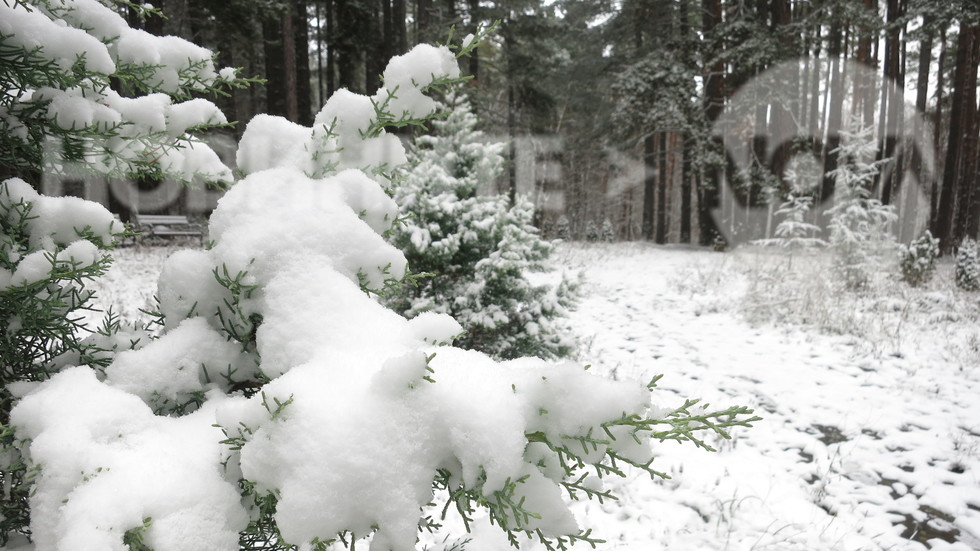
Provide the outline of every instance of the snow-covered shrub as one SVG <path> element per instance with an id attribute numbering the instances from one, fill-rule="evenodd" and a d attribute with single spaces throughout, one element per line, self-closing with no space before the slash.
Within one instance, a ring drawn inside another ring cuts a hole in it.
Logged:
<path id="1" fill-rule="evenodd" d="M 575 299 L 575 288 L 566 280 L 556 285 L 532 284 L 526 272 L 544 270 L 552 245 L 541 239 L 533 223 L 534 205 L 522 199 L 510 207 L 506 195 L 477 195 L 477 190 L 492 184 L 502 171 L 504 143 L 489 143 L 476 128 L 477 121 L 464 95 L 454 91 L 445 100 L 451 111 L 445 119 L 432 122 L 435 134 L 419 137 L 408 155 L 413 167 L 393 189 L 403 222 L 394 226 L 390 241 L 404 253 L 412 270 L 425 275 L 387 293 L 386 305 L 410 318 L 429 311 L 449 314 L 459 322 L 465 332 L 456 341 L 459 347 L 478 350 L 503 359 L 531 356 L 552 358 L 568 356 L 575 349 L 570 328 L 565 321 L 566 310 Z"/>
<path id="2" fill-rule="evenodd" d="M 210 51 L 173 36 L 159 37 L 130 27 L 111 5 L 94 0 L 68 0 L 62 1 L 21 0 L 0 3 L 0 77 L 8 89 L 0 97 L 0 164 L 25 177 L 41 169 L 47 174 L 71 173 L 78 168 L 121 177 L 141 173 L 157 176 L 167 175 L 183 181 L 195 179 L 230 182 L 233 174 L 209 147 L 193 137 L 190 132 L 227 123 L 224 115 L 212 102 L 194 95 L 244 85 L 232 69 L 215 70 Z M 119 7 L 142 12 L 145 8 L 139 3 L 119 2 Z"/>
<path id="3" fill-rule="evenodd" d="M 838 167 L 829 174 L 835 181 L 834 205 L 828 211 L 831 249 L 835 257 L 834 270 L 848 289 L 863 289 L 874 274 L 881 270 L 885 258 L 894 258 L 890 253 L 894 247 L 894 239 L 889 230 L 889 225 L 898 219 L 893 206 L 884 204 L 872 197 L 871 189 L 883 161 L 874 161 L 877 144 L 875 140 L 873 127 L 866 127 L 855 130 L 842 131 L 842 144 L 835 152 L 838 157 Z"/>
<path id="4" fill-rule="evenodd" d="M 927 230 L 922 236 L 907 245 L 899 245 L 898 250 L 900 272 L 903 280 L 912 286 L 918 286 L 929 281 L 933 277 L 936 267 L 936 260 L 939 254 L 939 240 L 932 237 L 932 233 Z"/>
<path id="5" fill-rule="evenodd" d="M 600 231 L 598 227 L 593 220 L 589 220 L 586 225 L 585 233 L 585 237 L 586 241 L 591 242 L 598 242 L 600 239 Z"/>
<path id="6" fill-rule="evenodd" d="M 0 546 L 7 543 L 8 535 L 23 530 L 27 522 L 25 502 L 28 491 L 26 464 L 18 454 L 11 449 L 13 434 L 6 425 L 12 404 L 11 386 L 18 381 L 39 381 L 48 378 L 66 358 L 105 366 L 101 337 L 110 337 L 111 319 L 102 335 L 87 339 L 82 331 L 84 311 L 92 310 L 93 293 L 86 285 L 105 272 L 111 261 L 105 252 L 123 228 L 103 206 L 72 197 L 44 197 L 18 177 L 0 182 L 0 385 L 0 444 L 4 449 L 0 459 L 5 494 L 0 504 Z"/>
<path id="7" fill-rule="evenodd" d="M 556 223 L 556 235 L 558 239 L 565 240 L 569 240 L 571 237 L 570 225 L 570 221 L 566 215 L 562 214 L 559 217 Z"/>
<path id="8" fill-rule="evenodd" d="M 685 440 L 709 447 L 697 434 L 748 424 L 750 411 L 740 406 L 712 412 L 689 400 L 674 409 L 650 404 L 650 384 L 607 380 L 570 365 L 552 365 L 536 358 L 499 362 L 482 353 L 446 346 L 462 327 L 448 315 L 426 312 L 408 321 L 371 297 L 405 274 L 406 257 L 382 238 L 395 219 L 396 205 L 388 195 L 390 169 L 407 161 L 403 148 L 384 127 L 423 121 L 436 107 L 422 92 L 458 78 L 455 57 L 444 47 L 420 46 L 392 60 L 384 73 L 384 87 L 371 98 L 343 91 L 329 98 L 310 129 L 276 117 L 258 116 L 248 124 L 237 154 L 244 176 L 220 201 L 211 221 L 212 249 L 177 252 L 167 262 L 158 281 L 162 334 L 141 348 L 119 352 L 104 369 L 68 365 L 43 382 L 29 381 L 9 385 L 19 399 L 3 427 L 5 471 L 16 448 L 30 478 L 5 479 L 5 499 L 20 495 L 30 507 L 30 532 L 36 551 L 146 549 L 180 551 L 292 548 L 321 551 L 340 541 L 347 547 L 367 538 L 373 551 L 413 551 L 420 530 L 436 527 L 442 514 L 459 514 L 467 526 L 481 510 L 515 542 L 524 534 L 561 549 L 573 542 L 599 543 L 588 531 L 580 531 L 564 500 L 614 497 L 599 478 L 632 465 L 656 477 L 650 441 Z M 431 508 L 435 493 L 448 504 L 445 510 Z"/>
<path id="9" fill-rule="evenodd" d="M 960 288 L 969 291 L 973 291 L 980 290 L 980 249 L 976 241 L 966 237 L 959 246 L 956 257 L 955 278 L 956 285 Z"/>
<path id="10" fill-rule="evenodd" d="M 607 243 L 611 243 L 615 241 L 616 237 L 612 224 L 609 218 L 605 218 L 602 224 L 601 231 L 601 240 Z"/>
<path id="11" fill-rule="evenodd" d="M 146 334 L 138 328 L 120 332 L 119 319 L 110 313 L 101 328 L 87 328 L 84 319 L 95 316 L 90 282 L 105 272 L 111 260 L 106 252 L 125 230 L 103 206 L 76 198 L 40 196 L 28 182 L 37 183 L 39 175 L 82 177 L 92 173 L 122 177 L 137 173 L 186 180 L 231 181 L 231 171 L 221 163 L 215 153 L 194 138 L 190 132 L 227 123 L 222 113 L 208 100 L 190 97 L 245 84 L 229 69 L 216 71 L 209 51 L 174 37 L 156 37 L 130 27 L 111 5 L 93 0 L 21 1 L 0 3 L 0 76 L 6 87 L 0 98 L 0 174 L 17 176 L 0 182 L 0 441 L 0 472 L 5 490 L 0 506 L 0 546 L 27 533 L 27 495 L 31 485 L 26 460 L 12 447 L 16 436 L 8 421 L 17 381 L 42 382 L 66 364 L 86 364 L 102 370 L 117 351 L 137 347 Z M 144 13 L 141 4 L 115 6 Z"/>

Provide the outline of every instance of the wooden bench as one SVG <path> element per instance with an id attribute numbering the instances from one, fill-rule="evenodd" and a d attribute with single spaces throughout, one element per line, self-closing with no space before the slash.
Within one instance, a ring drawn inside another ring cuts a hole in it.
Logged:
<path id="1" fill-rule="evenodd" d="M 203 225 L 190 222 L 185 215 L 135 214 L 133 218 L 133 227 L 135 231 L 139 232 L 141 241 L 147 238 L 156 237 L 166 238 L 173 237 L 197 237 L 203 245 L 204 233 Z"/>

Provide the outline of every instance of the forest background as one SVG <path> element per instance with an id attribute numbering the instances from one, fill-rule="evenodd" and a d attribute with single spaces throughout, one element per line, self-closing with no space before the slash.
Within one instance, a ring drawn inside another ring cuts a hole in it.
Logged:
<path id="1" fill-rule="evenodd" d="M 163 0 L 154 4 L 161 15 L 142 19 L 131 13 L 130 25 L 160 35 L 177 35 L 219 52 L 219 65 L 241 67 L 240 75 L 264 78 L 267 83 L 236 91 L 216 102 L 230 120 L 247 121 L 259 112 L 280 115 L 306 126 L 328 96 L 340 87 L 367 94 L 378 88 L 385 61 L 421 42 L 446 42 L 452 29 L 460 36 L 497 21 L 499 29 L 462 67 L 471 77 L 466 90 L 488 135 L 507 143 L 508 170 L 492 193 L 527 194 L 537 205 L 535 223 L 551 238 L 567 225 L 570 238 L 586 238 L 587 227 L 610 221 L 617 239 L 670 243 L 731 244 L 773 235 L 775 209 L 790 192 L 813 197 L 813 221 L 820 223 L 832 201 L 840 133 L 850 127 L 872 127 L 883 169 L 874 181 L 874 196 L 898 209 L 897 237 L 907 242 L 928 228 L 948 253 L 966 236 L 980 237 L 980 112 L 977 90 L 980 55 L 980 5 L 974 0 Z M 195 208 L 194 200 L 177 198 L 166 205 L 145 205 L 139 210 L 178 212 Z M 212 139 L 219 153 L 224 142 L 231 158 L 243 123 Z M 107 199 L 113 212 L 136 208 L 111 195 Z M 791 181 L 808 168 L 810 184 Z M 138 182 L 148 190 L 160 183 Z M 73 194 L 70 181 L 60 191 Z"/>

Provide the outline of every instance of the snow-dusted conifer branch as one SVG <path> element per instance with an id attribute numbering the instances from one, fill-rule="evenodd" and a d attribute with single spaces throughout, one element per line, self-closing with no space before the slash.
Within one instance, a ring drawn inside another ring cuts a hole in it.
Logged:
<path id="1" fill-rule="evenodd" d="M 0 98 L 0 163 L 24 177 L 41 170 L 48 174 L 72 173 L 80 169 L 123 177 L 136 173 L 173 177 L 181 181 L 232 181 L 231 174 L 209 147 L 194 137 L 194 133 L 228 123 L 222 113 L 207 99 L 190 99 L 193 94 L 207 93 L 224 94 L 231 88 L 246 86 L 253 80 L 236 78 L 233 68 L 216 71 L 210 51 L 173 36 L 157 37 L 130 27 L 114 9 L 95 0 L 0 2 L 0 73 L 9 88 Z"/>
<path id="2" fill-rule="evenodd" d="M 598 475 L 619 474 L 626 463 L 650 469 L 652 435 L 693 439 L 694 430 L 719 430 L 751 422 L 745 409 L 710 413 L 650 406 L 650 385 L 595 377 L 577 366 L 527 358 L 504 362 L 446 345 L 462 328 L 450 316 L 428 312 L 407 321 L 365 293 L 405 274 L 406 258 L 382 238 L 398 213 L 384 178 L 372 169 L 406 158 L 399 141 L 387 134 L 367 135 L 377 103 L 345 90 L 330 99 L 316 119 L 332 130 L 324 149 L 317 132 L 274 117 L 256 117 L 247 128 L 238 153 L 245 176 L 224 195 L 211 219 L 212 248 L 179 252 L 168 259 L 158 282 L 162 335 L 140 347 L 117 353 L 106 368 L 66 367 L 43 382 L 17 386 L 19 401 L 10 414 L 17 447 L 34 469 L 30 519 L 35 551 L 123 550 L 127 545 L 162 551 L 261 549 L 321 550 L 369 538 L 372 551 L 414 551 L 420 528 L 437 524 L 431 511 L 435 491 L 445 491 L 465 520 L 484 510 L 517 544 L 522 533 L 560 550 L 573 541 L 600 542 L 576 523 L 565 502 L 569 496 L 612 497 L 600 484 Z M 451 50 L 421 45 L 390 64 L 384 81 L 417 87 L 459 74 Z M 410 116 L 423 119 L 435 113 L 426 101 L 412 102 Z M 328 165 L 337 167 L 320 179 L 309 176 Z"/>

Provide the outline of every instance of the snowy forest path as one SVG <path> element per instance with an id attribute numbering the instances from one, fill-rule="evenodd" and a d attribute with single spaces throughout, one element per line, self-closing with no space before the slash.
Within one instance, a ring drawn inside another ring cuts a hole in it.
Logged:
<path id="1" fill-rule="evenodd" d="M 700 397 L 713 405 L 747 404 L 765 419 L 753 428 L 736 430 L 732 441 L 709 441 L 721 451 L 715 455 L 667 442 L 658 468 L 676 477 L 660 484 L 629 480 L 626 524 L 634 521 L 638 526 L 626 529 L 619 506 L 586 505 L 583 512 L 593 522 L 606 510 L 619 511 L 618 544 L 607 549 L 650 549 L 651 541 L 668 548 L 733 549 L 927 549 L 977 549 L 980 532 L 980 415 L 978 369 L 954 365 L 940 346 L 904 346 L 905 354 L 873 353 L 854 337 L 825 335 L 801 328 L 749 325 L 736 314 L 737 285 L 714 285 L 731 274 L 726 254 L 619 243 L 610 246 L 566 245 L 557 254 L 565 269 L 582 269 L 587 282 L 572 324 L 589 346 L 582 356 L 598 371 L 643 382 L 662 372 L 663 406 L 678 405 L 681 396 Z M 609 538 L 611 526 L 601 521 L 596 529 Z"/>
<path id="2" fill-rule="evenodd" d="M 923 550 L 928 548 L 961 551 L 980 549 L 980 376 L 978 365 L 963 363 L 955 349 L 973 346 L 963 339 L 942 336 L 941 328 L 913 324 L 905 329 L 902 358 L 889 354 L 887 346 L 872 350 L 853 337 L 825 335 L 803 328 L 750 325 L 737 315 L 740 298 L 738 255 L 623 243 L 597 245 L 567 244 L 559 246 L 553 259 L 567 272 L 584 272 L 583 299 L 570 320 L 585 343 L 580 359 L 598 372 L 647 382 L 652 375 L 663 372 L 661 406 L 679 405 L 682 396 L 700 397 L 715 406 L 747 404 L 765 419 L 752 428 L 735 430 L 731 441 L 708 440 L 720 453 L 709 453 L 666 441 L 654 466 L 674 477 L 657 483 L 637 474 L 615 483 L 621 502 L 584 502 L 574 506 L 582 524 L 607 541 L 598 551 L 725 550 L 775 549 L 780 551 Z M 156 292 L 156 279 L 164 260 L 175 248 L 135 247 L 114 252 L 117 262 L 98 284 L 99 301 L 130 321 L 143 317 L 133 305 L 145 305 Z"/>

